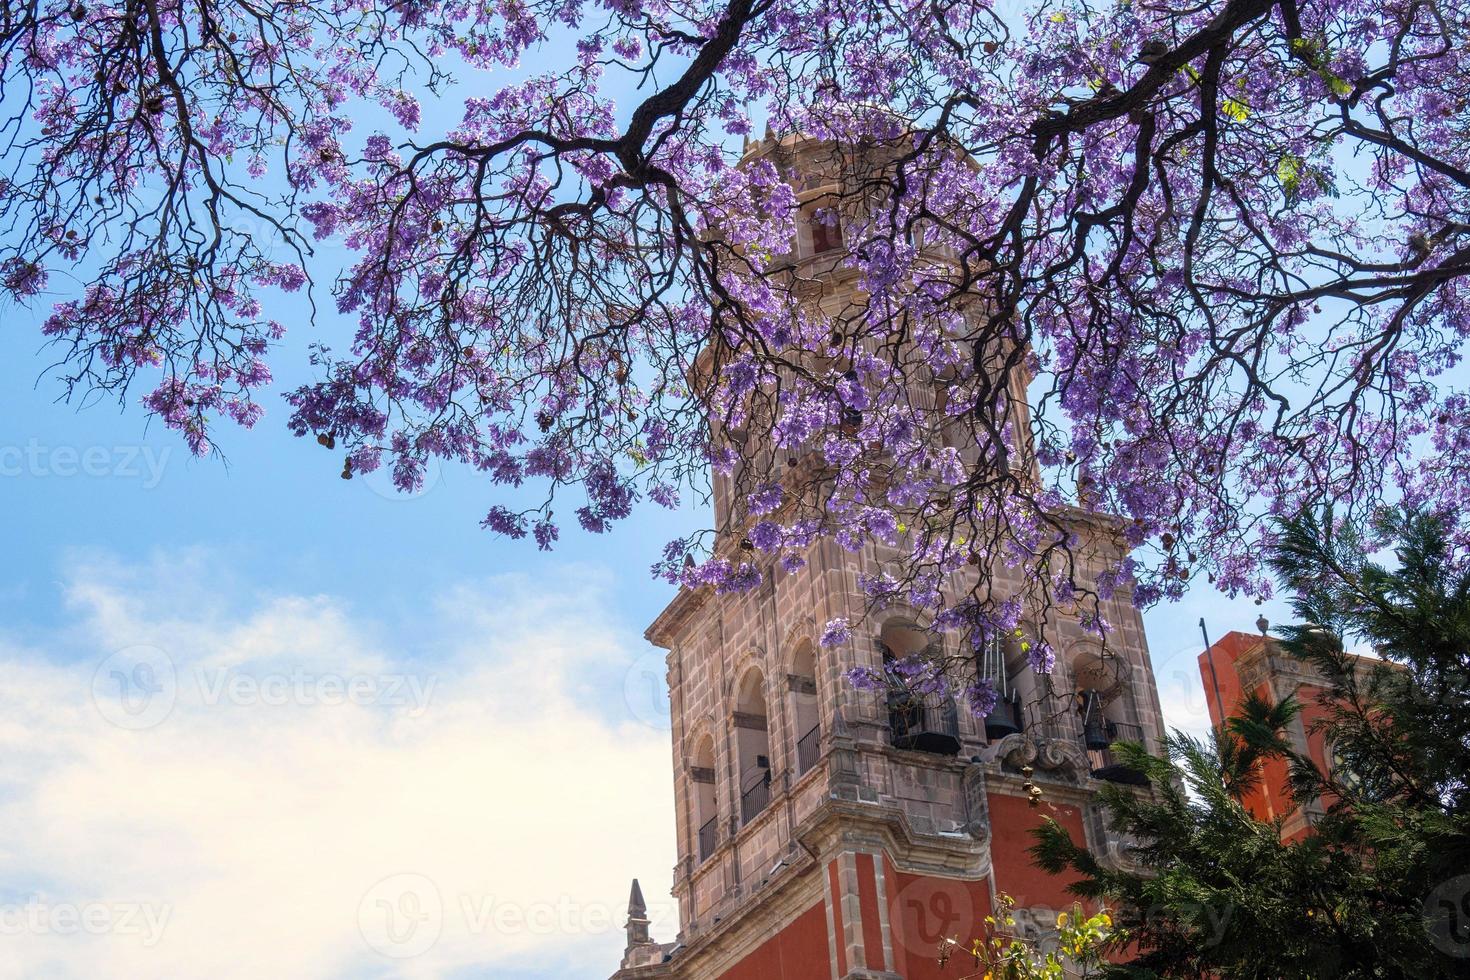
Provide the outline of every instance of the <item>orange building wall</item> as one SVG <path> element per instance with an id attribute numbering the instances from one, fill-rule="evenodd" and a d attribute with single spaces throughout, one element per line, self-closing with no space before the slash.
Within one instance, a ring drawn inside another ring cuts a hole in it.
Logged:
<path id="1" fill-rule="evenodd" d="M 1237 659 L 1268 641 L 1260 636 L 1232 630 L 1198 658 L 1201 676 L 1206 692 L 1206 701 L 1212 725 L 1217 728 L 1224 722 L 1221 712 L 1222 706 L 1226 715 L 1234 714 L 1244 693 L 1237 667 Z M 1262 764 L 1262 780 L 1241 800 L 1253 817 L 1265 821 L 1290 814 L 1297 807 L 1288 790 L 1289 768 L 1283 760 L 1269 759 Z M 1312 731 L 1313 723 L 1325 714 L 1318 698 L 1324 689 L 1313 685 L 1302 685 L 1295 694 L 1302 707 L 1301 722 L 1306 732 L 1306 753 L 1316 765 L 1325 771 L 1330 765 L 1323 735 Z M 1253 687 L 1253 692 L 1273 703 L 1276 699 L 1267 682 Z M 1217 700 L 1215 686 L 1218 680 L 1219 696 Z"/>
<path id="2" fill-rule="evenodd" d="M 1218 727 L 1223 721 L 1221 709 L 1227 714 L 1233 711 L 1242 696 L 1242 691 L 1236 665 L 1237 657 L 1253 646 L 1257 638 L 1238 631 L 1233 631 L 1222 637 L 1198 658 L 1200 672 L 1205 692 L 1207 707 L 1213 726 Z M 1213 675 L 1211 669 L 1211 659 L 1214 665 Z"/>
<path id="3" fill-rule="evenodd" d="M 1206 702 L 1212 727 L 1219 729 L 1226 717 L 1235 713 L 1245 692 L 1238 673 L 1237 658 L 1260 644 L 1262 638 L 1233 630 L 1223 636 L 1198 658 L 1200 673 L 1206 694 Z M 1254 819 L 1266 821 L 1284 813 L 1290 804 L 1281 794 L 1288 773 L 1285 765 L 1278 760 L 1267 760 L 1263 765 L 1262 780 L 1242 798 L 1242 803 Z M 1269 693 L 1263 684 L 1253 690 L 1263 696 Z"/>

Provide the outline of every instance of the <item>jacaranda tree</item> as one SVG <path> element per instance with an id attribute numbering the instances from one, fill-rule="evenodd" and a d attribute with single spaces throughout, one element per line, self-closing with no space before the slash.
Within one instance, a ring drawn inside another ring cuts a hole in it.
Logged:
<path id="1" fill-rule="evenodd" d="M 347 477 L 385 466 L 409 489 L 436 456 L 484 471 L 488 528 L 551 547 L 567 514 L 599 533 L 646 497 L 666 506 L 703 487 L 708 466 L 736 478 L 734 524 L 669 544 L 657 568 L 671 579 L 742 590 L 825 535 L 852 549 L 874 539 L 899 544 L 901 557 L 863 587 L 933 611 L 940 628 L 1011 629 L 1023 604 L 1096 600 L 1126 587 L 1140 604 L 1175 595 L 1201 574 L 1230 594 L 1269 592 L 1260 556 L 1270 519 L 1330 494 L 1349 523 L 1389 496 L 1438 507 L 1470 488 L 1470 397 L 1448 377 L 1470 330 L 1470 22 L 1445 0 L 1036 1 L 1022 10 L 976 0 L 11 0 L 0 15 L 0 284 L 11 302 L 53 305 L 44 325 L 68 391 L 132 393 L 202 454 L 215 449 L 221 418 L 253 425 L 282 325 L 270 317 L 274 291 L 307 288 L 357 320 L 351 345 L 315 351 L 316 382 L 288 393 L 290 428 L 337 452 Z M 1064 507 L 1073 500 L 1118 517 L 1133 556 L 1082 574 Z M 817 302 L 823 280 L 791 244 L 800 221 L 821 225 L 827 262 L 860 289 L 840 310 Z M 778 153 L 740 157 L 752 133 L 797 134 L 827 148 L 824 172 L 792 173 Z M 349 268 L 318 267 L 312 244 L 330 235 L 355 253 Z M 423 131 L 419 97 L 455 105 L 456 125 Z M 969 596 L 946 595 L 939 584 L 963 565 L 980 569 Z M 488 484 L 540 487 L 529 510 Z M 739 459 L 753 454 L 783 467 L 783 482 Z"/>

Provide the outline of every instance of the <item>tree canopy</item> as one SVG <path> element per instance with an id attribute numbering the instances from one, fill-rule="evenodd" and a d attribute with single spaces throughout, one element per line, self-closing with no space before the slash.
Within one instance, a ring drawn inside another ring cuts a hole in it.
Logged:
<path id="1" fill-rule="evenodd" d="M 1361 538 L 1335 529 L 1332 519 L 1303 516 L 1287 523 L 1270 562 L 1292 594 L 1301 623 L 1281 629 L 1283 651 L 1312 665 L 1325 682 L 1313 726 L 1336 751 L 1328 767 L 1293 749 L 1285 730 L 1303 707 L 1294 697 L 1271 703 L 1250 692 L 1209 746 L 1177 732 L 1169 738 L 1169 759 L 1153 758 L 1134 745 L 1126 753 L 1150 777 L 1150 793 L 1109 786 L 1102 793 L 1110 818 L 1134 843 L 1132 864 L 1113 867 L 1094 858 L 1056 823 L 1045 824 L 1032 851 L 1044 868 L 1079 872 L 1078 892 L 1114 903 L 1133 949 L 1113 974 L 1133 977 L 1422 978 L 1470 976 L 1470 697 L 1470 569 L 1450 554 L 1448 520 L 1421 512 L 1386 518 L 1379 533 L 1396 541 L 1396 569 L 1368 560 Z M 1287 762 L 1294 805 L 1317 811 L 1308 834 L 1283 835 L 1288 814 L 1257 820 L 1241 801 L 1270 757 Z M 1365 659 L 1348 652 L 1348 643 L 1370 643 L 1381 659 Z"/>
<path id="2" fill-rule="evenodd" d="M 1465 349 L 1470 262 L 1470 25 L 1453 6 L 1422 0 L 1219 0 L 1191 5 L 1044 0 L 1005 10 L 984 0 L 494 0 L 15 0 L 0 15 L 0 286 L 9 301 L 53 305 L 43 327 L 69 391 L 131 393 L 204 455 L 221 442 L 220 420 L 254 425 L 283 326 L 271 312 L 275 291 L 308 288 L 357 322 L 349 346 L 315 350 L 316 381 L 288 393 L 288 425 L 339 454 L 345 477 L 386 466 L 410 489 L 436 456 L 481 470 L 492 484 L 546 491 L 529 509 L 487 488 L 486 527 L 551 548 L 567 519 L 600 533 L 646 498 L 668 507 L 705 488 L 708 467 L 733 483 L 723 527 L 668 544 L 656 570 L 675 581 L 744 590 L 821 538 L 894 544 L 900 556 L 863 586 L 875 601 L 898 597 L 975 636 L 1015 626 L 1020 609 L 1109 599 L 1120 586 L 1146 605 L 1205 575 L 1227 593 L 1269 594 L 1261 547 L 1271 519 L 1329 495 L 1357 525 L 1387 496 L 1443 506 L 1470 487 L 1470 397 L 1446 375 Z M 1114 514 L 1131 553 L 1083 570 L 1068 505 Z M 420 97 L 463 105 L 455 125 L 425 132 Z M 312 247 L 329 236 L 354 252 L 346 268 L 323 267 Z M 940 584 L 965 565 L 980 569 L 968 596 L 947 595 Z M 833 301 L 835 279 L 856 289 Z"/>

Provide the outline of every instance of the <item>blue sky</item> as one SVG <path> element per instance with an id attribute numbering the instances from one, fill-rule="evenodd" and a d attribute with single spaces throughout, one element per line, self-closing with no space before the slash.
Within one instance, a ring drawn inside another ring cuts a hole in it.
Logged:
<path id="1" fill-rule="evenodd" d="M 227 460 L 191 458 L 175 435 L 148 421 L 136 403 L 61 404 L 37 327 L 45 309 L 0 308 L 0 507 L 7 516 L 7 556 L 0 583 L 0 840 L 0 974 L 56 976 L 228 976 L 599 977 L 616 966 L 628 877 L 641 876 L 662 940 L 674 934 L 666 897 L 674 854 L 667 721 L 654 686 L 663 668 L 641 632 L 672 594 L 647 573 L 662 544 L 702 516 L 645 507 L 604 537 L 568 532 L 554 554 L 493 537 L 477 527 L 498 492 L 473 473 L 451 467 L 431 473 L 425 493 L 405 499 L 378 478 L 340 480 L 341 458 L 287 432 L 281 393 L 308 379 L 307 343 L 345 338 L 351 329 L 322 294 L 318 322 L 308 324 L 301 298 L 273 297 L 271 311 L 291 328 L 256 430 L 219 430 Z M 1283 610 L 1225 600 L 1201 584 L 1183 601 L 1144 616 L 1168 720 L 1198 731 L 1205 705 L 1195 666 L 1202 614 L 1214 637 Z M 437 902 L 433 944 L 412 958 L 378 929 Z M 164 717 L 117 713 L 130 683 L 168 694 Z M 94 915 L 98 928 L 67 928 L 67 909 Z M 319 258 L 327 271 L 347 258 L 327 247 Z M 427 106 L 426 131 L 447 111 Z M 65 296 L 66 279 L 53 273 L 51 289 Z"/>

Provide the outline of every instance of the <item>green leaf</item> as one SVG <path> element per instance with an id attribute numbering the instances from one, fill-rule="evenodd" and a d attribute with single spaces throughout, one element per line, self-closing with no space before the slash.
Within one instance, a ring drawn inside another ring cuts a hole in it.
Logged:
<path id="1" fill-rule="evenodd" d="M 1352 94 L 1353 87 L 1349 82 L 1324 67 L 1319 72 L 1324 81 L 1332 92 L 1340 98 L 1345 98 Z"/>
<path id="2" fill-rule="evenodd" d="M 1277 178 L 1289 198 L 1294 198 L 1298 192 L 1305 162 L 1301 157 L 1291 154 L 1286 154 L 1279 160 L 1276 169 Z"/>

